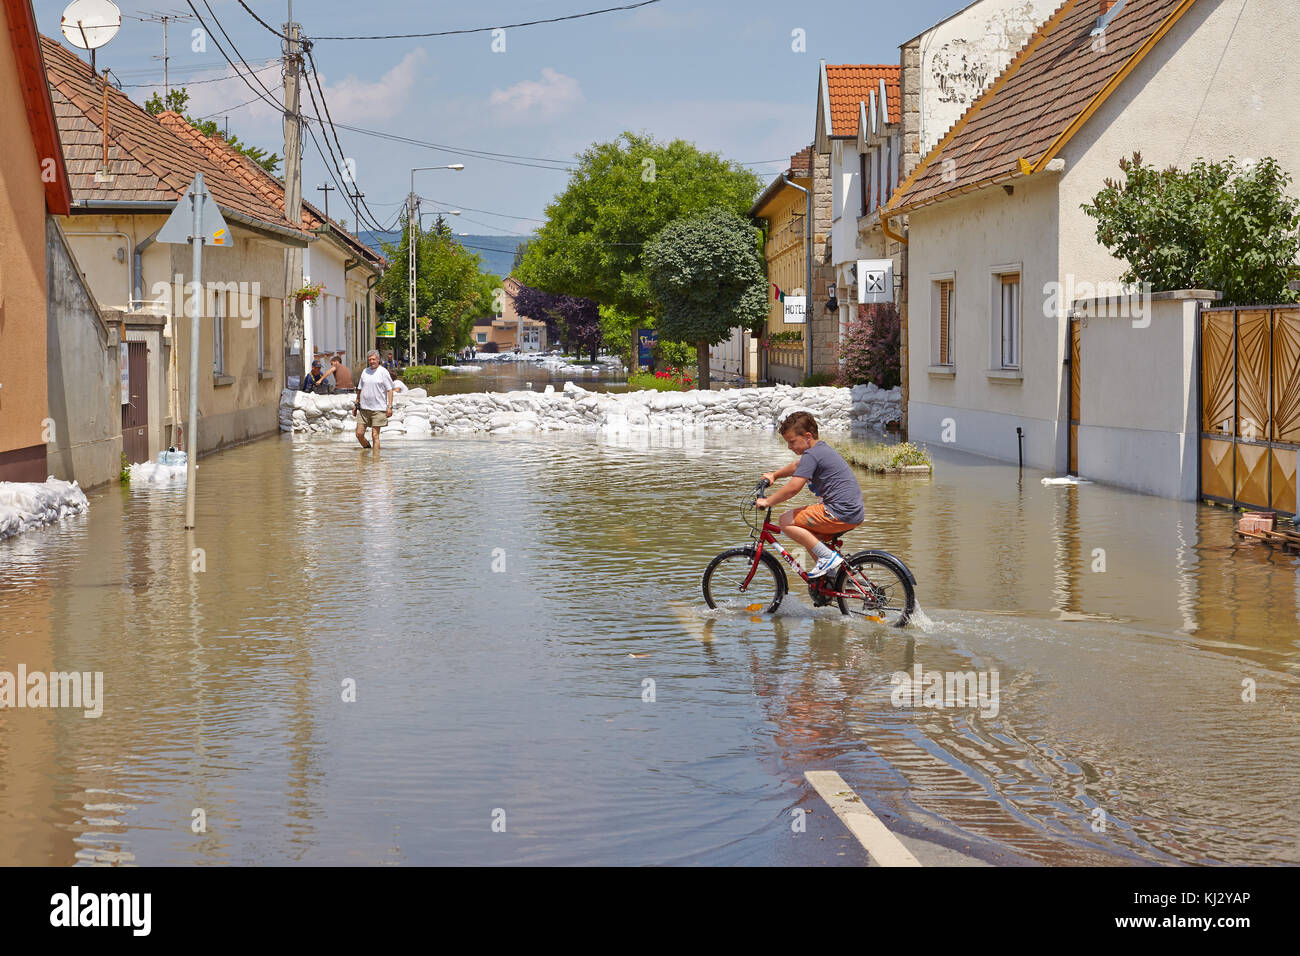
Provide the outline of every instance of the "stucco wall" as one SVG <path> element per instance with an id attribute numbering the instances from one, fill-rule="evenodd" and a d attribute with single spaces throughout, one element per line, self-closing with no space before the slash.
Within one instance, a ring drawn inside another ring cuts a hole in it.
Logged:
<path id="1" fill-rule="evenodd" d="M 0 480 L 42 481 L 47 477 L 42 422 L 47 416 L 46 323 L 46 262 L 45 195 L 41 175 L 41 159 L 32 140 L 7 22 L 0 12 L 0 129 L 5 130 L 5 141 L 0 153 L 0 406 Z"/>
<path id="2" fill-rule="evenodd" d="M 1101 189 L 1106 178 L 1123 178 L 1117 162 L 1139 151 L 1147 164 L 1185 168 L 1197 159 L 1274 157 L 1293 178 L 1290 194 L 1300 196 L 1300 139 L 1295 126 L 1300 113 L 1300 76 L 1283 38 L 1297 39 L 1295 0 L 1198 0 L 1061 151 L 1066 167 L 1061 179 L 1061 245 L 1063 265 L 1081 281 L 1116 280 L 1124 266 L 1096 242 L 1096 223 L 1078 208 Z"/>
<path id="3" fill-rule="evenodd" d="M 58 479 L 78 481 L 84 489 L 100 485 L 119 476 L 122 449 L 119 341 L 120 327 L 108 325 L 102 317 L 62 236 L 57 222 L 51 216 L 47 226 L 48 285 L 47 332 L 48 405 L 55 428 L 46 449 L 48 473 Z"/>
<path id="4" fill-rule="evenodd" d="M 1056 180 L 1050 175 L 1017 184 L 1013 196 L 997 186 L 966 197 L 917 210 L 911 213 L 908 286 L 909 438 L 941 443 L 946 419 L 952 419 L 953 447 L 1007 460 L 1017 460 L 1016 426 L 1025 428 L 1025 464 L 1046 469 L 1059 468 L 1065 456 L 1064 434 L 1057 428 L 1064 408 L 1062 365 L 1064 342 L 1063 320 L 1045 317 L 1044 288 L 1059 275 L 1059 259 L 1055 232 Z M 1021 380 L 990 378 L 993 355 L 993 269 L 1018 264 L 1021 278 Z M 932 277 L 953 272 L 955 375 L 932 375 Z"/>
<path id="5" fill-rule="evenodd" d="M 1080 322 L 1080 411 L 1078 472 L 1083 477 L 1165 497 L 1195 500 L 1197 496 L 1197 463 L 1199 448 L 1195 358 L 1197 300 L 1163 297 L 1147 304 L 1150 312 L 1135 319 L 1132 304 L 1114 299 L 1086 304 L 1081 310 L 1088 316 Z"/>
<path id="6" fill-rule="evenodd" d="M 920 71 L 916 90 L 919 127 L 917 132 L 920 155 L 928 153 L 985 88 L 994 81 L 1032 34 L 1064 0 L 985 0 L 964 10 L 922 35 L 917 41 Z"/>
<path id="7" fill-rule="evenodd" d="M 200 453 L 278 430 L 277 418 L 278 396 L 284 382 L 283 318 L 284 256 L 281 244 L 235 225 L 231 227 L 235 242 L 230 248 L 206 247 L 203 254 L 204 287 L 226 289 L 225 353 L 227 382 L 212 373 L 214 328 L 209 296 L 201 326 L 199 387 Z M 164 334 L 172 342 L 166 376 L 169 382 L 167 401 L 150 409 L 151 422 L 177 412 L 182 420 L 188 415 L 189 317 L 176 317 L 185 307 L 185 283 L 191 275 L 192 262 L 190 246 L 153 243 L 143 252 L 143 310 L 172 316 Z M 128 291 L 126 266 L 116 261 L 115 248 L 124 248 L 129 263 L 135 246 L 159 229 L 167 218 L 162 214 L 129 216 L 76 215 L 62 220 L 70 245 L 96 299 L 104 309 L 127 309 Z M 259 375 L 256 323 L 239 313 L 257 299 L 265 327 L 265 369 Z M 166 442 L 177 441 L 174 429 L 162 437 Z M 101 238 L 102 233 L 124 233 L 114 238 Z"/>

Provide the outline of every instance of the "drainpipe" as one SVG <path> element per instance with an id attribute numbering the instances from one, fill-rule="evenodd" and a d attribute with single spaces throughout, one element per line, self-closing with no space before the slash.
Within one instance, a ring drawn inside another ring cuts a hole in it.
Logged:
<path id="1" fill-rule="evenodd" d="M 142 261 L 143 252 L 155 242 L 158 232 L 156 231 L 136 245 L 133 252 L 134 275 L 133 284 L 133 299 L 129 305 L 129 311 L 138 310 L 144 303 L 143 294 Z"/>
<path id="2" fill-rule="evenodd" d="M 783 172 L 782 179 L 785 184 L 805 194 L 806 202 L 806 258 L 805 311 L 805 375 L 811 377 L 813 366 L 812 329 L 812 288 L 813 280 L 812 276 L 813 242 L 812 221 L 814 213 L 811 191 L 794 183 Z"/>

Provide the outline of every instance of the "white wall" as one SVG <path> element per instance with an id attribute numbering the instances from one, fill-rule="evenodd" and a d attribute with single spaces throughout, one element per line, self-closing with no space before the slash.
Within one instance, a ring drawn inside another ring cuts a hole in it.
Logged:
<path id="1" fill-rule="evenodd" d="M 1051 470 L 1064 466 L 1066 448 L 1060 422 L 1063 417 L 1064 314 L 1045 317 L 1046 288 L 1060 273 L 1055 227 L 1057 203 L 1055 176 L 1045 175 L 1036 180 L 1017 183 L 1013 196 L 996 187 L 910 213 L 908 289 L 909 437 L 916 441 L 942 442 L 946 419 L 952 421 L 953 447 L 1011 461 L 1017 460 L 1016 426 L 1025 429 L 1025 465 Z M 1021 279 L 1021 379 L 993 377 L 993 268 L 1019 264 Z M 932 275 L 953 273 L 955 374 L 932 374 Z"/>
<path id="2" fill-rule="evenodd" d="M 1123 178 L 1117 162 L 1139 151 L 1147 165 L 1187 167 L 1198 158 L 1215 159 L 1272 156 L 1292 175 L 1291 196 L 1300 195 L 1300 73 L 1291 57 L 1279 54 L 1300 43 L 1295 0 L 1198 0 L 1061 151 L 1067 167 L 1061 179 L 1061 259 L 1080 281 L 1116 280 L 1124 267 L 1096 242 L 1096 223 L 1078 208 L 1103 188 L 1105 178 Z"/>

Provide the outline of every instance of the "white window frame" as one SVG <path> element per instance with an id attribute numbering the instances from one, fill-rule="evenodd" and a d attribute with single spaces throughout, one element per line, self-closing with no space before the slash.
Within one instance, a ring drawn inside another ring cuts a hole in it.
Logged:
<path id="1" fill-rule="evenodd" d="M 955 370 L 955 339 L 956 335 L 955 312 L 956 292 L 955 271 L 950 272 L 930 274 L 931 326 L 931 366 Z M 944 281 L 952 284 L 949 302 L 948 331 L 948 361 L 944 362 L 940 351 L 941 285 Z"/>
<path id="2" fill-rule="evenodd" d="M 225 359 L 225 317 L 226 308 L 224 292 L 214 292 L 213 301 L 213 376 L 223 376 L 227 373 Z"/>
<path id="3" fill-rule="evenodd" d="M 266 371 L 265 357 L 265 344 L 264 323 L 267 310 L 263 309 L 263 299 L 256 297 L 251 301 L 256 311 L 256 320 L 257 338 L 256 342 L 257 356 L 257 368 L 259 372 Z"/>
<path id="4" fill-rule="evenodd" d="M 990 270 L 990 299 L 989 320 L 990 342 L 990 370 L 1020 371 L 1023 363 L 1023 273 L 1022 262 L 994 265 Z M 1011 275 L 1017 276 L 1014 299 L 1010 301 L 1011 315 L 1006 314 L 1007 298 L 1003 278 Z M 1008 351 L 1008 331 L 1010 335 L 1010 355 Z"/>

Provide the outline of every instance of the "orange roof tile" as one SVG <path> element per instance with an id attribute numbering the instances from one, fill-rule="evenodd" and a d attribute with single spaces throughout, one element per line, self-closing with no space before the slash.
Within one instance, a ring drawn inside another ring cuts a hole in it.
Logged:
<path id="1" fill-rule="evenodd" d="M 293 230 L 309 237 L 300 224 L 291 224 L 263 190 L 253 188 L 248 179 L 228 163 L 213 162 L 208 151 L 156 118 L 115 88 L 108 86 L 108 167 L 112 179 L 98 183 L 94 177 L 103 164 L 104 81 L 91 76 L 86 63 L 54 41 L 42 35 L 41 44 L 73 200 L 178 202 L 198 170 L 203 172 L 207 187 L 221 207 L 280 229 Z"/>
<path id="2" fill-rule="evenodd" d="M 829 136 L 857 136 L 860 104 L 869 100 L 870 91 L 879 89 L 881 78 L 885 80 L 887 105 L 891 123 L 900 122 L 901 116 L 900 66 L 896 65 L 825 65 L 832 128 L 826 131 Z"/>
<path id="3" fill-rule="evenodd" d="M 1007 68 L 933 149 L 891 199 L 890 210 L 912 208 L 1019 174 L 1019 159 L 1038 165 L 1050 158 L 1150 47 L 1195 0 L 1130 0 L 1107 25 L 1104 49 L 1090 36 L 1099 16 L 1098 0 L 1068 0 L 1038 30 Z"/>

